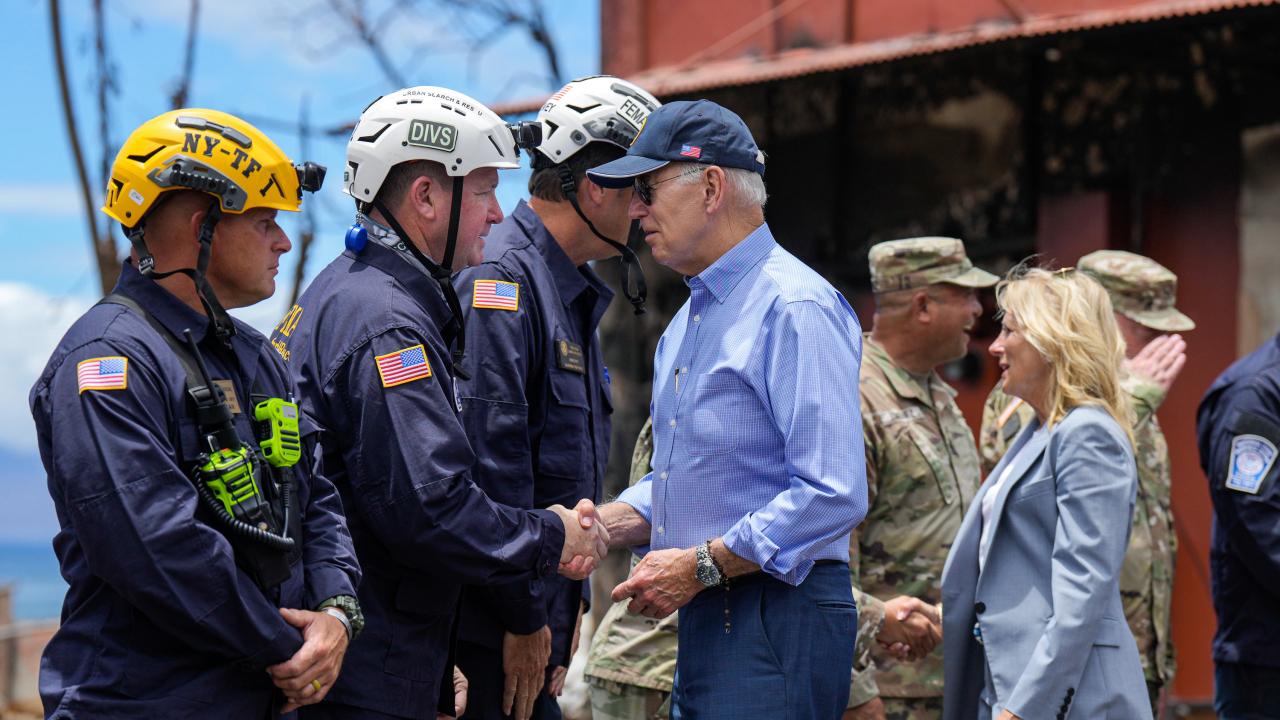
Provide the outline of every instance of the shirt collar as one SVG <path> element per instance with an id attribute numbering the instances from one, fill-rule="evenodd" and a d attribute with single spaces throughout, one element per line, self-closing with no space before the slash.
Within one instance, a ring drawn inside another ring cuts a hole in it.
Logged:
<path id="1" fill-rule="evenodd" d="M 158 283 L 142 275 L 130 261 L 126 260 L 114 291 L 130 297 L 142 307 L 180 342 L 185 342 L 184 330 L 190 329 L 196 343 L 203 346 L 210 327 L 209 319 L 183 302 Z M 237 323 L 237 331 L 231 340 L 231 346 L 249 382 L 256 373 L 256 358 L 259 354 L 261 343 L 250 340 L 243 326 Z"/>
<path id="2" fill-rule="evenodd" d="M 864 336 L 864 361 L 869 360 L 882 370 L 894 392 L 901 397 L 917 400 L 927 405 L 932 405 L 931 388 L 936 387 L 949 394 L 954 394 L 954 390 L 937 376 L 936 371 L 930 371 L 924 383 L 896 364 L 884 348 L 871 337 L 867 332 Z"/>
<path id="3" fill-rule="evenodd" d="M 427 269 L 406 247 L 407 240 L 402 240 L 392 228 L 377 221 L 363 213 L 357 211 L 356 222 L 366 229 L 368 237 L 380 245 L 393 251 L 412 266 L 425 274 L 430 275 Z"/>
<path id="4" fill-rule="evenodd" d="M 697 284 L 704 285 L 719 302 L 723 303 L 745 276 L 746 272 L 755 266 L 775 248 L 777 244 L 767 224 L 763 223 L 694 278 L 686 278 L 686 282 L 692 289 Z"/>
<path id="5" fill-rule="evenodd" d="M 202 342 L 209 328 L 209 319 L 184 303 L 158 283 L 142 275 L 130 261 L 125 261 L 115 291 L 125 295 L 136 301 L 153 317 L 158 321 L 176 338 L 180 340 L 184 339 L 183 330 L 190 329 L 197 343 Z"/>
<path id="6" fill-rule="evenodd" d="M 589 265 L 574 266 L 571 260 L 545 226 L 538 215 L 524 200 L 520 200 L 511 214 L 512 221 L 516 223 L 539 251 L 552 275 L 562 303 L 568 307 L 588 288 L 594 289 L 598 296 L 605 298 L 605 305 L 613 296 L 613 291 L 603 282 Z"/>

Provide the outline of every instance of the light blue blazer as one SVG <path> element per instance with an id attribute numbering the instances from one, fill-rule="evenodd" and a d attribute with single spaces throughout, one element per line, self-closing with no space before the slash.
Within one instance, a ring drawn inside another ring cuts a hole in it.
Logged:
<path id="1" fill-rule="evenodd" d="M 1128 438 L 1113 417 L 1096 407 L 1078 407 L 1048 432 L 1033 438 L 1038 422 L 1030 424 L 987 478 L 967 512 L 943 570 L 942 587 L 944 638 L 944 720 L 986 720 L 1006 708 L 1022 719 L 1149 720 L 1152 716 L 1136 644 L 1124 618 L 1118 585 L 1137 489 L 1136 465 Z M 978 563 L 982 524 L 981 501 L 1011 461 L 1014 465 L 992 508 L 989 549 L 982 573 Z M 987 687 L 985 664 L 989 662 L 993 688 Z M 974 638 L 975 622 L 980 626 L 983 645 Z"/>

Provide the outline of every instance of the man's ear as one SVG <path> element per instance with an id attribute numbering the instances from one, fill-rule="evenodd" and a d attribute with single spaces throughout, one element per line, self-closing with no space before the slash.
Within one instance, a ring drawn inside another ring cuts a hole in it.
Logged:
<path id="1" fill-rule="evenodd" d="M 931 323 L 934 318 L 929 305 L 930 299 L 927 290 L 921 289 L 913 293 L 910 302 L 910 310 L 913 317 L 919 322 L 926 324 Z"/>
<path id="2" fill-rule="evenodd" d="M 703 174 L 704 203 L 707 213 L 716 212 L 723 207 L 727 200 L 727 175 L 723 169 L 714 165 L 706 168 Z"/>
<path id="3" fill-rule="evenodd" d="M 580 204 L 589 204 L 597 207 L 605 204 L 608 200 L 608 190 L 597 184 L 588 177 L 584 177 L 582 181 L 578 183 L 578 196 Z"/>
<path id="4" fill-rule="evenodd" d="M 426 220 L 434 221 L 440 213 L 438 204 L 441 200 L 439 189 L 439 185 L 432 176 L 426 174 L 416 177 L 408 188 L 405 199 L 412 209 Z"/>

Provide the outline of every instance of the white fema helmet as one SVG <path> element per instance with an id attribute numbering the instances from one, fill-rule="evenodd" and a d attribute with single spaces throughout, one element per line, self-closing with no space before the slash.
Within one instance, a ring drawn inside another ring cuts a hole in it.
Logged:
<path id="1" fill-rule="evenodd" d="M 536 117 L 542 125 L 543 142 L 537 147 L 537 152 L 554 164 L 562 163 L 591 142 L 608 142 L 625 150 L 632 142 L 647 118 L 661 104 L 654 96 L 631 82 L 613 76 L 601 75 L 572 80 L 550 97 Z"/>
<path id="2" fill-rule="evenodd" d="M 355 127 L 348 144 L 342 189 L 360 202 L 372 202 L 393 166 L 414 160 L 431 160 L 443 165 L 449 176 L 463 177 L 478 168 L 514 169 L 519 167 L 517 146 L 511 127 L 487 107 L 467 95 L 443 87 L 419 86 L 400 90 L 377 99 L 365 109 Z"/>

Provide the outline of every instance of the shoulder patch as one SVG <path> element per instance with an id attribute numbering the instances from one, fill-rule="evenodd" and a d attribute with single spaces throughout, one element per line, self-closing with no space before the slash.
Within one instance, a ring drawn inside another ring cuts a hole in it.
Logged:
<path id="1" fill-rule="evenodd" d="M 127 388 L 128 357 L 119 356 L 110 356 L 89 359 L 79 362 L 77 366 L 77 380 L 79 394 L 88 390 L 121 390 Z"/>
<path id="2" fill-rule="evenodd" d="M 390 353 L 374 357 L 377 368 L 384 388 L 396 386 L 420 379 L 430 378 L 432 374 L 422 343 Z"/>
<path id="3" fill-rule="evenodd" d="M 1232 441 L 1230 462 L 1225 487 L 1232 490 L 1258 495 L 1264 480 L 1276 460 L 1277 448 L 1273 442 L 1259 435 L 1246 434 L 1235 436 Z"/>
<path id="4" fill-rule="evenodd" d="M 517 311 L 519 306 L 519 292 L 520 288 L 519 283 L 488 279 L 479 279 L 474 281 L 472 299 L 474 308 L 513 311 Z"/>

